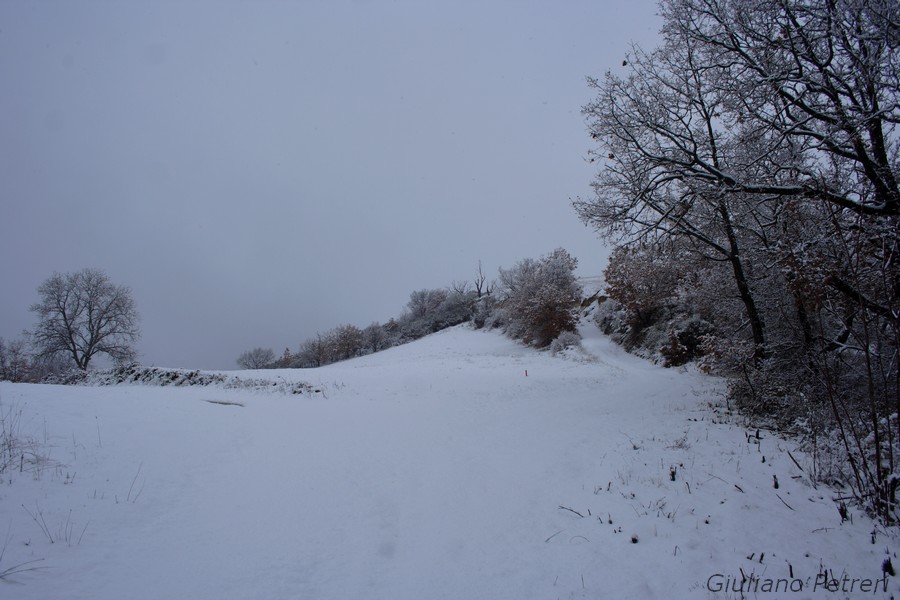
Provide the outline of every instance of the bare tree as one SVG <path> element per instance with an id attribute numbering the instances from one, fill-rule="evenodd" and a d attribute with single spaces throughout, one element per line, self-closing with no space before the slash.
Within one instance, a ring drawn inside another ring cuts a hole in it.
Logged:
<path id="1" fill-rule="evenodd" d="M 31 364 L 30 366 L 29 355 L 25 341 L 21 339 L 17 339 L 10 343 L 7 348 L 8 363 L 7 368 L 9 380 L 14 382 L 21 381 L 30 378 Z"/>
<path id="2" fill-rule="evenodd" d="M 487 281 L 486 275 L 484 274 L 481 261 L 479 259 L 478 268 L 474 280 L 474 284 L 476 292 L 478 298 L 480 298 L 484 295 L 491 295 L 493 289 L 493 285 Z"/>
<path id="3" fill-rule="evenodd" d="M 51 356 L 32 356 L 30 364 L 28 366 L 28 380 L 38 382 L 65 376 L 66 373 L 72 369 L 71 363 L 66 355 L 61 354 Z"/>
<path id="4" fill-rule="evenodd" d="M 593 137 L 603 145 L 592 157 L 605 166 L 595 182 L 596 199 L 575 203 L 581 218 L 609 234 L 637 239 L 682 236 L 731 265 L 736 287 L 745 309 L 759 360 L 766 354 L 767 336 L 748 265 L 747 249 L 778 246 L 772 235 L 784 226 L 783 213 L 792 204 L 833 205 L 839 221 L 861 216 L 876 228 L 893 227 L 900 212 L 900 193 L 897 170 L 900 78 L 900 5 L 891 0 L 777 0 L 751 3 L 740 0 L 663 0 L 662 6 L 664 46 L 650 53 L 636 46 L 628 58 L 628 77 L 608 73 L 603 81 L 591 80 L 599 96 L 585 108 Z M 834 290 L 883 314 L 890 314 L 890 302 L 867 295 L 837 266 L 822 277 Z M 896 254 L 900 249 L 895 236 L 888 251 Z"/>
<path id="5" fill-rule="evenodd" d="M 298 359 L 298 356 L 293 354 L 290 349 L 286 347 L 280 358 L 275 361 L 273 367 L 279 369 L 290 368 L 294 368 Z"/>
<path id="6" fill-rule="evenodd" d="M 741 228 L 752 222 L 738 218 L 749 204 L 745 190 L 730 190 L 721 182 L 728 174 L 763 168 L 757 156 L 748 157 L 748 142 L 740 139 L 740 129 L 720 122 L 726 103 L 722 92 L 708 77 L 710 66 L 700 63 L 699 43 L 678 31 L 668 33 L 664 47 L 648 53 L 636 47 L 630 58 L 632 74 L 627 79 L 608 74 L 603 82 L 590 82 L 599 90 L 598 98 L 583 109 L 589 117 L 592 137 L 604 145 L 594 156 L 608 162 L 594 182 L 595 199 L 574 203 L 581 218 L 602 232 L 631 241 L 650 241 L 669 238 L 684 238 L 732 267 L 735 285 L 746 310 L 758 361 L 766 354 L 765 328 L 747 273 Z M 763 159 L 770 161 L 780 157 L 766 155 Z M 757 204 L 756 212 L 769 210 Z"/>
<path id="7" fill-rule="evenodd" d="M 241 354 L 237 360 L 237 364 L 244 369 L 260 369 L 273 368 L 275 361 L 275 355 L 273 350 L 258 347 Z"/>
<path id="8" fill-rule="evenodd" d="M 364 338 L 363 331 L 356 326 L 351 324 L 347 324 L 338 327 L 334 329 L 331 336 L 332 341 L 334 360 L 346 360 L 357 356 L 364 346 Z"/>
<path id="9" fill-rule="evenodd" d="M 369 352 L 374 353 L 384 349 L 388 344 L 388 336 L 384 327 L 377 322 L 373 322 L 363 330 L 364 345 Z"/>
<path id="10" fill-rule="evenodd" d="M 329 363 L 331 359 L 332 341 L 332 337 L 328 332 L 324 336 L 320 333 L 317 333 L 315 338 L 308 339 L 301 344 L 297 354 L 299 362 L 303 367 L 310 368 L 320 367 Z"/>
<path id="11" fill-rule="evenodd" d="M 5 380 L 15 382 L 19 382 L 30 378 L 31 367 L 25 341 L 20 338 L 6 344 L 2 338 L 0 338 L 0 381 Z"/>
<path id="12" fill-rule="evenodd" d="M 469 290 L 469 282 L 465 280 L 454 280 L 451 285 L 450 288 L 451 291 L 461 295 L 465 295 Z"/>
<path id="13" fill-rule="evenodd" d="M 448 298 L 448 292 L 444 289 L 423 289 L 412 292 L 407 307 L 412 318 L 422 318 L 436 311 L 439 306 Z"/>
<path id="14" fill-rule="evenodd" d="M 893 0 L 775 0 L 749 3 L 743 0 L 661 0 L 663 46 L 650 52 L 636 46 L 627 58 L 628 73 L 590 81 L 598 96 L 584 108 L 592 136 L 601 146 L 590 155 L 602 167 L 594 183 L 595 197 L 574 203 L 582 219 L 619 243 L 686 249 L 707 272 L 723 273 L 716 265 L 727 266 L 734 291 L 708 289 L 725 308 L 735 295 L 741 302 L 740 324 L 724 337 L 752 337 L 754 364 L 744 365 L 730 392 L 770 415 L 776 406 L 804 405 L 808 415 L 831 413 L 829 429 L 844 445 L 853 474 L 855 492 L 883 517 L 897 510 L 900 480 L 893 477 L 900 441 L 890 416 L 900 410 L 900 259 L 900 4 Z M 718 347 L 734 354 L 734 344 Z"/>
<path id="15" fill-rule="evenodd" d="M 7 348 L 5 343 L 2 337 L 0 337 L 0 381 L 9 380 L 9 361 Z"/>
<path id="16" fill-rule="evenodd" d="M 29 309 L 37 315 L 38 322 L 31 336 L 39 356 L 46 357 L 61 355 L 68 356 L 79 369 L 86 370 L 96 354 L 106 354 L 120 364 L 134 360 L 136 353 L 134 345 L 139 337 L 138 316 L 130 288 L 114 285 L 101 270 L 85 269 L 75 273 L 55 274 L 39 286 L 40 301 Z"/>
<path id="17" fill-rule="evenodd" d="M 757 149 L 791 157 L 782 180 L 755 177 L 751 170 L 736 174 L 729 170 L 714 171 L 704 164 L 697 167 L 727 187 L 761 196 L 779 196 L 823 200 L 856 213 L 877 216 L 900 215 L 900 191 L 898 187 L 895 128 L 900 120 L 900 104 L 896 101 L 900 87 L 900 7 L 895 0 L 776 0 L 772 2 L 747 3 L 740 0 L 666 0 L 662 4 L 666 35 L 679 38 L 694 49 L 698 67 L 709 67 L 700 77 L 722 92 L 722 120 L 765 137 L 765 144 Z"/>

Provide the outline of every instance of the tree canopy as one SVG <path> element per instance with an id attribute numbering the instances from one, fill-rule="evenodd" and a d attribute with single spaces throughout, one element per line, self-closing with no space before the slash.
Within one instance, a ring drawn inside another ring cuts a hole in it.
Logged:
<path id="1" fill-rule="evenodd" d="M 731 396 L 769 417 L 805 418 L 807 426 L 839 433 L 849 450 L 850 479 L 883 515 L 892 506 L 900 475 L 900 437 L 882 420 L 900 411 L 897 356 L 900 345 L 900 86 L 900 5 L 894 0 L 662 0 L 663 43 L 652 51 L 635 46 L 626 60 L 626 72 L 589 80 L 597 96 L 583 108 L 591 136 L 598 144 L 590 156 L 600 167 L 593 184 L 594 196 L 574 202 L 581 219 L 604 236 L 635 250 L 615 253 L 609 270 L 610 294 L 627 308 L 626 328 L 649 327 L 648 319 L 670 319 L 667 347 L 652 349 L 675 358 L 705 351 L 707 360 L 735 376 Z M 669 265 L 666 286 L 660 287 L 657 263 Z M 640 297 L 636 290 L 655 289 L 653 298 Z M 630 339 L 659 340 L 658 336 L 630 335 Z"/>
<path id="2" fill-rule="evenodd" d="M 86 269 L 74 273 L 54 274 L 37 288 L 41 300 L 30 307 L 39 320 L 31 336 L 40 357 L 67 356 L 78 369 L 86 370 L 94 357 L 99 354 L 106 354 L 118 363 L 126 363 L 136 358 L 135 344 L 139 337 L 138 316 L 130 288 L 113 284 L 102 270 Z"/>

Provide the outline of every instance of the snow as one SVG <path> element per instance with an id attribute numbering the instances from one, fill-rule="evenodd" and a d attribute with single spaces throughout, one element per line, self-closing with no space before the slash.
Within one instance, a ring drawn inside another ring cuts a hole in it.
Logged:
<path id="1" fill-rule="evenodd" d="M 894 577 L 875 593 L 862 579 L 881 581 L 883 561 L 897 549 L 897 536 L 850 508 L 852 522 L 843 522 L 834 499 L 841 492 L 808 481 L 809 459 L 791 442 L 766 431 L 746 430 L 723 406 L 723 381 L 686 370 L 664 369 L 622 352 L 589 324 L 582 327 L 584 353 L 553 356 L 518 345 L 498 334 L 460 326 L 378 354 L 311 370 L 235 372 L 239 378 L 310 383 L 318 392 L 292 396 L 281 386 L 248 388 L 118 385 L 101 387 L 0 384 L 0 413 L 21 415 L 16 430 L 50 457 L 35 473 L 6 470 L 0 488 L 0 544 L 7 539 L 0 572 L 27 561 L 38 570 L 15 573 L 0 580 L 0 597 L 31 599 L 325 599 L 738 598 L 739 592 L 709 590 L 753 575 L 758 598 L 886 598 L 900 589 Z M 823 571 L 852 593 L 832 593 L 814 585 Z M 804 589 L 788 593 L 763 591 L 779 579 Z"/>

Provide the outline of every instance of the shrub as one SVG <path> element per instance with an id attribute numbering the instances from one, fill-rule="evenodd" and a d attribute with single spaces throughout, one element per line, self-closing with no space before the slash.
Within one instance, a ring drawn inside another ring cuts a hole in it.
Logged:
<path id="1" fill-rule="evenodd" d="M 555 355 L 567 349 L 580 347 L 581 343 L 581 336 L 576 332 L 568 331 L 564 331 L 555 339 L 550 343 L 550 352 Z"/>
<path id="2" fill-rule="evenodd" d="M 501 269 L 499 286 L 500 304 L 506 321 L 505 330 L 509 336 L 537 347 L 546 347 L 564 331 L 575 331 L 577 320 L 577 310 L 582 294 L 582 289 L 574 274 L 578 261 L 561 248 L 538 260 L 526 259 L 508 270 Z"/>

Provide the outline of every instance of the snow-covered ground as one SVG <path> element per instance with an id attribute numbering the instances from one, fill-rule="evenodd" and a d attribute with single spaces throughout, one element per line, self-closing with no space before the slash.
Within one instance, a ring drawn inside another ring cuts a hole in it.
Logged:
<path id="1" fill-rule="evenodd" d="M 401 599 L 738 598 L 743 573 L 746 598 L 888 598 L 900 590 L 897 578 L 881 579 L 884 559 L 895 556 L 898 538 L 851 508 L 852 521 L 842 522 L 832 489 L 809 484 L 807 458 L 790 443 L 768 432 L 746 431 L 722 410 L 722 381 L 690 372 L 663 369 L 626 354 L 586 325 L 585 353 L 562 357 L 527 349 L 497 334 L 458 327 L 388 351 L 315 370 L 251 372 L 246 377 L 309 382 L 318 392 L 294 395 L 273 390 L 131 385 L 83 387 L 0 384 L 0 415 L 47 460 L 30 474 L 28 462 L 6 468 L 0 488 L 0 572 L 22 565 L 23 570 L 0 579 L 0 599 Z"/>

